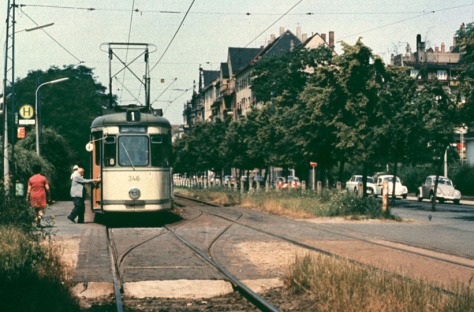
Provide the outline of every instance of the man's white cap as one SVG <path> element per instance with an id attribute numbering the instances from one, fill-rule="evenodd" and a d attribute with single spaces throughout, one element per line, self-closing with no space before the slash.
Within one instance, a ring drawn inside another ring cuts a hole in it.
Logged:
<path id="1" fill-rule="evenodd" d="M 77 170 L 79 168 L 78 165 L 74 165 L 73 170 Z"/>

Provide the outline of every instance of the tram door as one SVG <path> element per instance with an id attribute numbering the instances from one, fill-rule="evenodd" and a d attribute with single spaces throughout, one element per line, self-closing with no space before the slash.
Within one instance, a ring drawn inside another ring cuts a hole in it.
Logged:
<path id="1" fill-rule="evenodd" d="M 92 173 L 91 178 L 96 178 L 101 177 L 101 160 L 102 148 L 103 140 L 98 139 L 102 137 L 102 132 L 95 132 L 93 135 L 93 141 L 94 147 L 92 151 L 91 163 Z M 91 198 L 92 202 L 91 206 L 93 210 L 101 210 L 101 189 L 102 183 L 94 183 L 91 188 Z"/>

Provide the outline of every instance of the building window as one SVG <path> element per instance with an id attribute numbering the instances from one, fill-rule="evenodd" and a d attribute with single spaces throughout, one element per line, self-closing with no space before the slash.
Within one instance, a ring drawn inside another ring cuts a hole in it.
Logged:
<path id="1" fill-rule="evenodd" d="M 447 71 L 445 70 L 437 70 L 437 79 L 440 80 L 447 80 L 448 78 Z"/>

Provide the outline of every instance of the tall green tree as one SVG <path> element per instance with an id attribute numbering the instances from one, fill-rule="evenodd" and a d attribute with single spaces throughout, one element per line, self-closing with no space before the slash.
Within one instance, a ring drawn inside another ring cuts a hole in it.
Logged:
<path id="1" fill-rule="evenodd" d="M 347 97 L 344 87 L 340 83 L 339 78 L 341 74 L 339 68 L 335 66 L 319 66 L 315 71 L 313 76 L 300 96 L 300 118 L 296 125 L 299 129 L 297 132 L 302 134 L 297 143 L 302 153 L 303 160 L 306 165 L 311 161 L 319 163 L 317 167 L 320 176 L 323 181 L 327 171 L 333 166 L 339 162 L 342 169 L 344 161 L 349 155 L 345 155 L 343 151 L 337 147 L 338 139 L 338 131 L 337 124 L 343 114 Z M 341 180 L 342 176 L 337 178 Z"/>
<path id="2" fill-rule="evenodd" d="M 457 42 L 460 48 L 461 55 L 460 62 L 463 67 L 460 79 L 460 87 L 459 87 L 456 100 L 464 103 L 460 106 L 461 112 L 460 117 L 463 124 L 470 126 L 472 126 L 474 118 L 474 23 L 470 23 L 466 25 L 462 24 L 459 30 L 456 32 Z"/>
<path id="3" fill-rule="evenodd" d="M 174 171 L 178 173 L 185 173 L 189 175 L 201 174 L 206 173 L 207 170 L 211 170 L 219 174 L 224 166 L 226 165 L 221 148 L 224 138 L 226 130 L 223 122 L 218 121 L 215 123 L 199 123 L 189 132 L 175 142 L 173 147 L 174 151 Z"/>
<path id="4" fill-rule="evenodd" d="M 385 85 L 380 89 L 379 98 L 381 105 L 382 118 L 383 122 L 380 126 L 380 150 L 378 160 L 382 163 L 391 163 L 394 185 L 398 174 L 398 162 L 407 161 L 409 156 L 420 152 L 420 145 L 423 140 L 423 127 L 420 111 L 416 97 L 418 93 L 416 80 L 407 75 L 405 68 L 397 67 L 386 67 Z M 393 187 L 391 197 L 394 204 L 395 196 L 395 187 Z"/>
<path id="5" fill-rule="evenodd" d="M 28 103 L 34 105 L 36 98 L 36 91 L 39 85 L 45 82 L 67 77 L 69 80 L 55 84 L 42 86 L 38 91 L 38 106 L 41 129 L 51 128 L 61 135 L 69 144 L 73 152 L 70 162 L 79 164 L 87 169 L 89 165 L 89 155 L 84 148 L 89 139 L 91 121 L 101 114 L 101 107 L 106 105 L 108 99 L 103 86 L 97 81 L 92 69 L 82 65 L 78 66 L 69 65 L 62 68 L 52 67 L 46 71 L 32 71 L 24 78 L 15 83 L 16 103 Z M 40 139 L 41 150 L 45 141 Z M 42 138 L 42 132 L 39 137 Z"/>
<path id="6" fill-rule="evenodd" d="M 351 154 L 351 160 L 362 164 L 362 170 L 364 190 L 363 194 L 366 195 L 366 178 L 370 168 L 377 159 L 380 140 L 380 125 L 384 123 L 379 92 L 383 87 L 385 72 L 385 67 L 383 62 L 379 57 L 374 55 L 369 47 L 365 46 L 360 39 L 353 46 L 343 43 L 344 54 L 335 59 L 336 66 L 340 67 L 340 85 L 344 87 L 344 91 L 346 95 L 345 105 L 341 115 L 335 125 L 337 128 L 337 148 Z"/>
<path id="7" fill-rule="evenodd" d="M 26 183 L 33 173 L 33 165 L 37 164 L 41 165 L 43 174 L 48 177 L 51 189 L 51 193 L 54 199 L 66 200 L 70 198 L 70 183 L 72 151 L 67 141 L 52 128 L 45 128 L 43 131 L 42 157 L 38 157 L 35 150 L 35 133 L 31 132 L 22 140 L 17 143 L 15 147 L 15 170 L 17 177 L 22 183 Z"/>
<path id="8" fill-rule="evenodd" d="M 459 126 L 459 112 L 457 104 L 439 83 L 435 82 L 426 84 L 420 90 L 417 98 L 418 106 L 422 113 L 422 121 L 424 136 L 424 140 L 428 149 L 431 153 L 435 170 L 437 177 L 441 174 L 441 170 L 445 152 L 453 140 L 456 127 Z M 435 210 L 436 200 L 436 196 L 434 196 L 432 204 L 432 210 Z M 435 180 L 435 193 L 436 194 L 438 179 Z"/>

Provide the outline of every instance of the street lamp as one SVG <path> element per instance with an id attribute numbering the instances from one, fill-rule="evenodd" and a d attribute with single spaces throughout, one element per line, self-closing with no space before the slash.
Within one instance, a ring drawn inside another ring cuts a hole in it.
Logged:
<path id="1" fill-rule="evenodd" d="M 36 152 L 39 157 L 40 155 L 39 139 L 39 135 L 38 108 L 38 92 L 41 87 L 45 85 L 58 83 L 70 79 L 67 77 L 63 78 L 62 78 L 46 82 L 39 85 L 36 90 L 35 97 L 35 117 L 36 137 Z"/>

